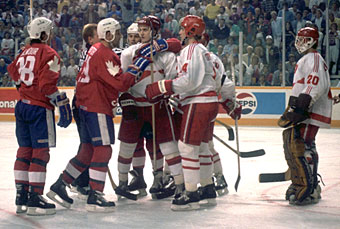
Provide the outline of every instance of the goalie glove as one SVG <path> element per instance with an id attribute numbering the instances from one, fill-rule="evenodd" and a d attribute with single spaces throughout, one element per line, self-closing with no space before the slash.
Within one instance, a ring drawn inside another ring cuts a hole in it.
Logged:
<path id="1" fill-rule="evenodd" d="M 135 80 L 137 82 L 139 81 L 144 71 L 152 61 L 148 58 L 146 57 L 138 57 L 134 60 L 133 65 L 128 66 L 127 72 L 135 76 L 136 77 Z"/>
<path id="2" fill-rule="evenodd" d="M 172 80 L 161 80 L 148 85 L 147 86 L 145 92 L 147 98 L 150 103 L 155 103 L 165 98 L 165 96 L 169 96 L 175 93 L 172 90 Z"/>
<path id="3" fill-rule="evenodd" d="M 169 49 L 167 48 L 169 47 L 167 41 L 164 39 L 153 40 L 152 51 L 153 51 L 152 54 L 155 55 L 156 55 L 156 52 L 163 52 Z M 140 47 L 137 51 L 136 55 L 139 56 L 147 57 L 151 57 L 151 49 L 150 44 L 144 44 L 144 45 Z"/>
<path id="4" fill-rule="evenodd" d="M 309 95 L 303 93 L 298 96 L 300 97 L 290 96 L 287 109 L 285 111 L 278 121 L 278 125 L 281 127 L 286 128 L 293 124 L 296 124 L 301 122 L 309 118 L 309 114 L 308 110 L 310 106 L 312 99 L 313 98 Z"/>
<path id="5" fill-rule="evenodd" d="M 242 105 L 235 101 L 233 101 L 229 99 L 228 99 L 223 102 L 221 102 L 221 104 L 230 117 L 235 120 L 238 119 L 238 121 L 241 117 L 242 111 Z"/>
<path id="6" fill-rule="evenodd" d="M 119 103 L 122 109 L 122 115 L 123 119 L 127 121 L 136 120 L 137 118 L 137 111 L 135 101 L 133 96 L 128 93 L 124 93 L 120 95 L 119 99 Z"/>
<path id="7" fill-rule="evenodd" d="M 50 101 L 54 106 L 58 107 L 59 111 L 59 119 L 57 125 L 65 128 L 69 126 L 69 125 L 72 121 L 72 116 L 70 104 L 65 92 L 61 92 L 61 93 L 58 91 L 48 96 L 51 100 Z"/>

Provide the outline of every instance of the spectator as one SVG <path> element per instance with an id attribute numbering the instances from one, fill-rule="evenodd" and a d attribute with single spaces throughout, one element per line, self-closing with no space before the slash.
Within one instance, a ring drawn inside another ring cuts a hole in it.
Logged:
<path id="1" fill-rule="evenodd" d="M 225 21 L 222 17 L 219 21 L 218 25 L 214 25 L 212 34 L 214 38 L 218 39 L 219 43 L 220 44 L 224 46 L 226 44 L 226 40 L 229 36 L 230 32 L 230 30 L 227 25 L 226 27 Z"/>
<path id="2" fill-rule="evenodd" d="M 238 24 L 239 20 L 241 19 L 239 14 L 237 12 L 237 7 L 233 7 L 232 9 L 232 13 L 230 17 L 230 21 L 231 20 L 233 24 Z"/>
<path id="3" fill-rule="evenodd" d="M 249 0 L 244 0 L 243 3 L 243 10 L 242 8 L 243 13 L 245 13 L 247 15 L 249 11 L 250 11 L 252 15 L 255 15 L 255 10 L 253 6 L 249 4 Z"/>
<path id="4" fill-rule="evenodd" d="M 285 63 L 286 67 L 286 71 L 289 73 L 287 74 L 286 75 L 286 84 L 288 85 L 292 85 L 293 81 L 295 68 L 296 64 L 295 55 L 291 53 L 290 55 L 289 53 L 288 61 Z"/>
<path id="5" fill-rule="evenodd" d="M 285 32 L 286 44 L 287 54 L 291 51 L 292 47 L 296 48 L 294 47 L 296 32 L 295 34 L 294 30 L 291 25 L 290 21 L 286 21 Z"/>
<path id="6" fill-rule="evenodd" d="M 185 1 L 184 3 L 184 0 L 180 0 L 176 3 L 175 7 L 176 13 L 178 9 L 181 8 L 183 10 L 187 10 L 188 9 L 188 5 Z"/>
<path id="7" fill-rule="evenodd" d="M 201 7 L 201 6 L 200 2 L 197 2 L 197 0 L 194 4 L 194 6 L 190 7 L 189 12 L 190 15 L 194 15 L 199 16 L 203 14 L 204 14 L 204 10 Z"/>
<path id="8" fill-rule="evenodd" d="M 181 18 L 184 18 L 186 16 L 184 10 L 181 8 L 177 8 L 176 11 L 175 15 L 175 19 L 179 22 Z"/>
<path id="9" fill-rule="evenodd" d="M 282 65 L 281 61 L 280 63 L 278 63 L 277 67 L 278 69 L 274 71 L 273 75 L 272 86 L 292 86 L 289 83 L 289 82 L 284 85 L 283 82 Z M 287 70 L 285 76 L 287 77 L 289 74 Z"/>
<path id="10" fill-rule="evenodd" d="M 149 15 L 152 9 L 153 10 L 155 8 L 156 4 L 157 3 L 153 0 L 143 0 L 140 2 L 140 6 L 142 11 L 145 15 Z"/>
<path id="11" fill-rule="evenodd" d="M 208 44 L 208 46 L 207 46 L 209 51 L 215 53 L 213 54 L 217 54 L 217 52 L 219 44 L 218 39 L 214 38 L 215 39 L 210 40 Z"/>
<path id="12" fill-rule="evenodd" d="M 268 20 L 264 20 L 264 16 L 260 14 L 259 19 L 256 25 L 256 39 L 260 39 L 264 45 L 265 41 L 265 37 L 270 34 L 271 34 L 271 28 L 269 24 Z"/>
<path id="13" fill-rule="evenodd" d="M 259 58 L 259 62 L 263 64 L 264 62 L 264 51 L 262 46 L 256 46 L 254 49 L 254 54 L 258 56 Z"/>
<path id="14" fill-rule="evenodd" d="M 339 18 L 340 18 L 340 12 L 339 5 L 340 5 L 339 1 L 334 1 L 331 5 L 330 10 L 329 8 L 329 13 L 333 13 L 334 15 L 334 17 Z"/>
<path id="15" fill-rule="evenodd" d="M 98 15 L 100 19 L 100 20 L 105 18 L 107 14 L 108 9 L 107 6 L 106 1 L 104 0 L 99 0 L 98 7 Z M 133 18 L 133 14 L 132 17 L 130 18 Z M 132 6 L 131 7 L 132 9 Z"/>
<path id="16" fill-rule="evenodd" d="M 54 50 L 59 51 L 63 51 L 63 46 L 60 38 L 56 35 L 55 30 L 52 30 L 51 35 L 50 33 L 51 39 L 51 46 Z"/>
<path id="17" fill-rule="evenodd" d="M 268 65 L 264 65 L 262 71 L 260 78 L 262 76 L 264 77 L 265 85 L 261 85 L 262 86 L 271 86 L 272 84 L 273 77 L 273 73 L 269 71 L 269 69 Z M 259 83 L 261 84 L 261 82 Z"/>
<path id="18" fill-rule="evenodd" d="M 248 67 L 251 63 L 252 58 L 254 55 L 254 48 L 250 45 L 249 45 L 246 50 L 247 52 L 247 53 L 242 55 L 242 59 L 243 63 L 245 63 Z"/>
<path id="19" fill-rule="evenodd" d="M 223 45 L 218 45 L 216 56 L 217 55 L 221 60 L 225 54 L 224 55 L 223 49 L 224 49 Z"/>
<path id="20" fill-rule="evenodd" d="M 79 69 L 78 65 L 75 64 L 75 61 L 72 57 L 70 60 L 70 64 L 67 68 L 67 70 L 66 74 L 67 78 L 72 79 L 72 82 L 75 82 L 76 77 L 78 73 L 78 69 Z M 74 83 L 73 84 L 74 86 Z"/>
<path id="21" fill-rule="evenodd" d="M 319 8 L 316 12 L 316 15 L 314 21 L 311 21 L 318 27 L 318 31 L 320 32 L 325 33 L 326 26 L 326 22 L 324 18 L 323 17 L 322 12 Z"/>
<path id="22" fill-rule="evenodd" d="M 245 19 L 246 24 L 246 28 L 245 32 L 246 40 L 247 44 L 251 44 L 253 41 L 255 37 L 256 33 L 256 26 L 255 19 L 252 13 L 253 12 L 249 10 L 247 13 L 247 17 Z"/>
<path id="23" fill-rule="evenodd" d="M 232 55 L 233 51 L 237 46 L 234 42 L 233 37 L 232 38 L 231 36 L 227 38 L 227 43 L 224 47 L 223 53 L 225 54 Z"/>
<path id="24" fill-rule="evenodd" d="M 265 12 L 271 12 L 275 10 L 276 9 L 274 3 L 274 1 L 272 0 L 263 0 L 261 6 L 261 7 L 264 13 Z"/>
<path id="25" fill-rule="evenodd" d="M 61 18 L 60 14 L 57 13 L 57 7 L 53 7 L 51 11 L 47 14 L 47 18 L 51 20 L 53 24 L 53 27 L 58 27 L 60 22 Z"/>
<path id="26" fill-rule="evenodd" d="M 273 45 L 273 39 L 271 35 L 268 35 L 266 38 L 266 45 L 264 55 L 265 53 L 264 63 L 268 65 L 269 67 L 270 72 L 274 72 L 277 68 L 277 64 L 279 61 L 279 49 Z"/>
<path id="27" fill-rule="evenodd" d="M 67 75 L 67 68 L 64 64 L 64 62 L 62 58 L 60 60 L 60 79 L 62 79 L 66 77 Z"/>
<path id="28" fill-rule="evenodd" d="M 69 1 L 61 0 L 59 0 L 57 11 L 59 14 L 64 11 L 62 10 L 65 8 L 67 9 L 69 5 Z"/>
<path id="29" fill-rule="evenodd" d="M 100 17 L 99 18 L 99 14 L 96 12 L 95 7 L 95 5 L 94 4 L 90 4 L 88 5 L 88 9 L 85 14 L 84 12 L 83 20 L 82 24 L 86 25 L 87 24 L 92 23 L 96 23 L 98 22 Z M 111 17 L 113 15 L 112 13 Z"/>
<path id="30" fill-rule="evenodd" d="M 14 50 L 14 40 L 10 37 L 10 33 L 7 31 L 6 33 L 5 31 L 4 38 L 2 39 L 0 53 L 2 55 L 12 55 Z"/>
<path id="31" fill-rule="evenodd" d="M 272 17 L 271 22 L 271 27 L 273 39 L 274 45 L 275 46 L 279 48 L 281 43 L 282 31 L 282 19 L 281 17 L 277 17 L 277 15 L 276 11 L 272 11 L 271 14 Z"/>
<path id="32" fill-rule="evenodd" d="M 71 18 L 71 17 L 68 13 L 68 8 L 66 7 L 65 6 L 62 10 L 62 12 L 59 25 L 61 27 L 69 27 L 69 22 Z"/>
<path id="33" fill-rule="evenodd" d="M 297 33 L 301 28 L 305 27 L 306 22 L 307 21 L 302 18 L 302 15 L 301 11 L 298 11 L 296 14 L 296 18 L 292 23 L 293 30 L 296 35 Z"/>
<path id="34" fill-rule="evenodd" d="M 162 34 L 162 38 L 166 39 L 172 37 L 177 37 L 179 30 L 179 26 L 177 20 L 175 20 L 173 14 L 169 14 L 167 18 L 167 22 L 164 25 L 163 33 Z M 166 34 L 167 36 L 164 35 Z"/>
<path id="35" fill-rule="evenodd" d="M 340 41 L 339 43 L 340 35 L 338 29 L 338 27 L 336 23 L 332 23 L 330 26 L 329 37 L 329 45 L 330 59 L 330 63 L 329 67 L 330 71 L 330 74 L 334 75 L 338 74 L 337 64 L 339 59 L 339 57 Z M 324 44 L 325 46 L 326 40 L 326 39 L 325 39 Z"/>
<path id="36" fill-rule="evenodd" d="M 329 25 L 333 24 L 331 23 L 335 23 L 337 24 L 337 28 L 340 28 L 340 17 L 335 18 L 337 17 L 335 17 L 333 12 L 330 12 L 329 15 Z"/>
<path id="37" fill-rule="evenodd" d="M 279 11 L 278 16 L 279 17 L 283 18 L 282 17 L 283 13 L 283 10 L 285 11 L 285 20 L 286 22 L 290 22 L 295 20 L 295 16 L 288 8 L 288 3 L 286 2 L 283 3 L 283 8 L 282 10 Z"/>
<path id="38" fill-rule="evenodd" d="M 206 29 L 211 30 L 213 29 L 215 24 L 215 20 L 218 14 L 219 14 L 219 10 L 220 6 L 218 5 L 216 5 L 215 0 L 211 0 L 208 2 L 210 2 L 207 6 L 204 13 L 204 17 L 203 17 L 206 24 Z"/>
<path id="39" fill-rule="evenodd" d="M 219 14 L 217 16 L 215 20 L 215 22 L 216 26 L 219 22 L 219 19 L 224 19 L 226 23 L 227 21 L 228 23 L 229 19 L 230 16 L 228 15 L 224 6 L 220 6 L 219 10 Z"/>
<path id="40" fill-rule="evenodd" d="M 7 68 L 8 64 L 7 65 L 5 61 L 2 57 L 0 60 L 0 79 L 4 77 L 5 73 L 7 72 Z"/>

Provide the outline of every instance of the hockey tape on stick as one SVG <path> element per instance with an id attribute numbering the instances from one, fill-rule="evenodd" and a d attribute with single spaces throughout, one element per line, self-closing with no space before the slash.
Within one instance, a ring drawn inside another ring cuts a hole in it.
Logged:
<path id="1" fill-rule="evenodd" d="M 228 132 L 228 140 L 231 141 L 235 139 L 234 132 L 233 128 L 232 127 L 217 119 L 215 121 L 226 128 Z"/>
<path id="2" fill-rule="evenodd" d="M 259 174 L 259 182 L 261 183 L 274 182 L 278 182 L 287 181 L 291 180 L 291 172 L 289 168 L 286 172 L 278 173 L 265 173 Z"/>

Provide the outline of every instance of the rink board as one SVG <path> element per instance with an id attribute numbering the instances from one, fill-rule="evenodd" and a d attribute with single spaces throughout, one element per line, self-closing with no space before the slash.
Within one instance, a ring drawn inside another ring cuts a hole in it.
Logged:
<path id="1" fill-rule="evenodd" d="M 242 117 L 239 123 L 240 125 L 257 126 L 276 126 L 277 120 L 283 112 L 288 102 L 289 97 L 291 94 L 291 87 L 240 87 L 236 87 L 237 95 L 237 100 L 243 105 Z M 0 121 L 15 121 L 14 112 L 15 105 L 19 98 L 19 95 L 15 88 L 0 88 Z M 340 104 L 333 106 L 332 119 L 331 127 L 340 127 Z M 220 105 L 218 118 L 233 126 L 234 121 L 227 115 Z M 74 87 L 59 87 L 60 91 L 65 91 L 70 99 L 72 98 L 74 93 Z M 340 88 L 332 88 L 332 94 L 336 95 L 340 93 Z M 120 109 L 118 109 L 118 114 L 114 120 L 118 124 L 121 118 L 120 113 Z"/>

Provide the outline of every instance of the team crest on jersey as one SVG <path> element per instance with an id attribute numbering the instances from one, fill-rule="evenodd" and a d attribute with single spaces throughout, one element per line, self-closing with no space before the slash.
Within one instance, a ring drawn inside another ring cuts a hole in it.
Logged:
<path id="1" fill-rule="evenodd" d="M 249 115 L 254 113 L 257 107 L 257 100 L 253 93 L 247 92 L 240 92 L 239 94 L 238 92 L 236 98 L 238 102 L 242 105 L 242 114 L 245 115 Z"/>
<path id="2" fill-rule="evenodd" d="M 111 61 L 107 61 L 106 64 L 108 72 L 113 76 L 115 76 L 119 71 L 119 66 L 117 65 L 113 66 L 113 62 Z"/>

